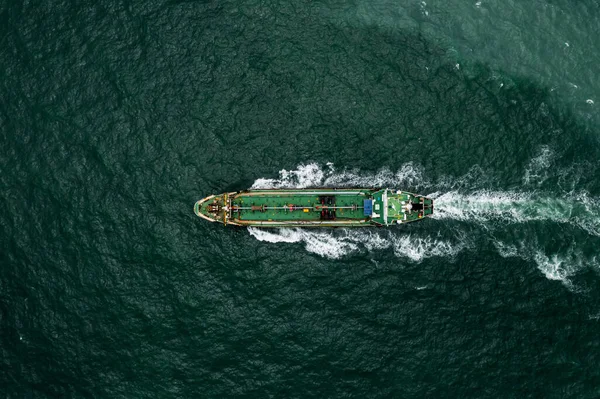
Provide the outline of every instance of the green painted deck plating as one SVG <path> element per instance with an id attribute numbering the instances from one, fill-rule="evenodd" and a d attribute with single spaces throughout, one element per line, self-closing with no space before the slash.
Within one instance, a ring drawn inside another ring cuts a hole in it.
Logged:
<path id="1" fill-rule="evenodd" d="M 425 197 L 397 190 L 383 189 L 271 189 L 269 190 L 251 190 L 212 195 L 195 203 L 194 212 L 200 217 L 209 221 L 242 226 L 273 227 L 342 227 L 365 226 L 384 226 L 412 222 L 433 215 L 433 200 Z"/>

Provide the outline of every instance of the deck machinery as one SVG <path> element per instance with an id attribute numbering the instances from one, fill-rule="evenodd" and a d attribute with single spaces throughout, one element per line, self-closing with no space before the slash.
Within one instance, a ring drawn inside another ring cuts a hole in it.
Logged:
<path id="1" fill-rule="evenodd" d="M 194 208 L 195 215 L 212 222 L 221 222 L 225 225 L 268 227 L 335 227 L 386 226 L 411 222 L 421 220 L 433 214 L 433 199 L 398 190 L 384 189 L 340 189 L 284 189 L 250 190 L 212 195 L 196 202 Z"/>

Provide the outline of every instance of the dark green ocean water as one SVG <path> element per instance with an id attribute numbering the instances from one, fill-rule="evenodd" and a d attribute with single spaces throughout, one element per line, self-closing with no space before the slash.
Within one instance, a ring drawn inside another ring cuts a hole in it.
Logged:
<path id="1" fill-rule="evenodd" d="M 597 0 L 467 1 L 370 0 L 73 2 L 2 1 L 0 8 L 0 398 L 599 398 L 600 392 L 600 4 Z M 208 194 L 253 187 L 372 186 L 400 188 L 436 197 L 436 217 L 413 225 L 371 230 L 253 230 L 230 228 L 204 222 L 192 214 L 193 203 Z"/>

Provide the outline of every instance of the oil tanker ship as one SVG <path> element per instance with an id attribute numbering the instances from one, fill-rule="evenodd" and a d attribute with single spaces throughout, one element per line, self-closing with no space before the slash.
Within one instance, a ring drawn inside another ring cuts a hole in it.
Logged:
<path id="1" fill-rule="evenodd" d="M 329 189 L 258 189 L 212 195 L 197 201 L 194 206 L 195 215 L 211 222 L 220 222 L 226 225 L 264 227 L 339 227 L 384 226 L 407 223 L 421 220 L 433 214 L 433 199 L 398 190 L 382 189 L 347 189 L 343 188 Z"/>

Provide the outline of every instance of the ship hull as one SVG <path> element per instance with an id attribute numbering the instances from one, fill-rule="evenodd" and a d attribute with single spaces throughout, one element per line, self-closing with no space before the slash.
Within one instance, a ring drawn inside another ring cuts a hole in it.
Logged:
<path id="1" fill-rule="evenodd" d="M 196 215 L 208 221 L 239 226 L 270 227 L 353 227 L 386 226 L 412 222 L 425 219 L 433 214 L 433 200 L 426 197 L 398 190 L 361 188 L 351 189 L 339 188 L 341 189 L 289 189 L 249 190 L 208 196 L 196 202 L 194 206 L 194 211 Z"/>

